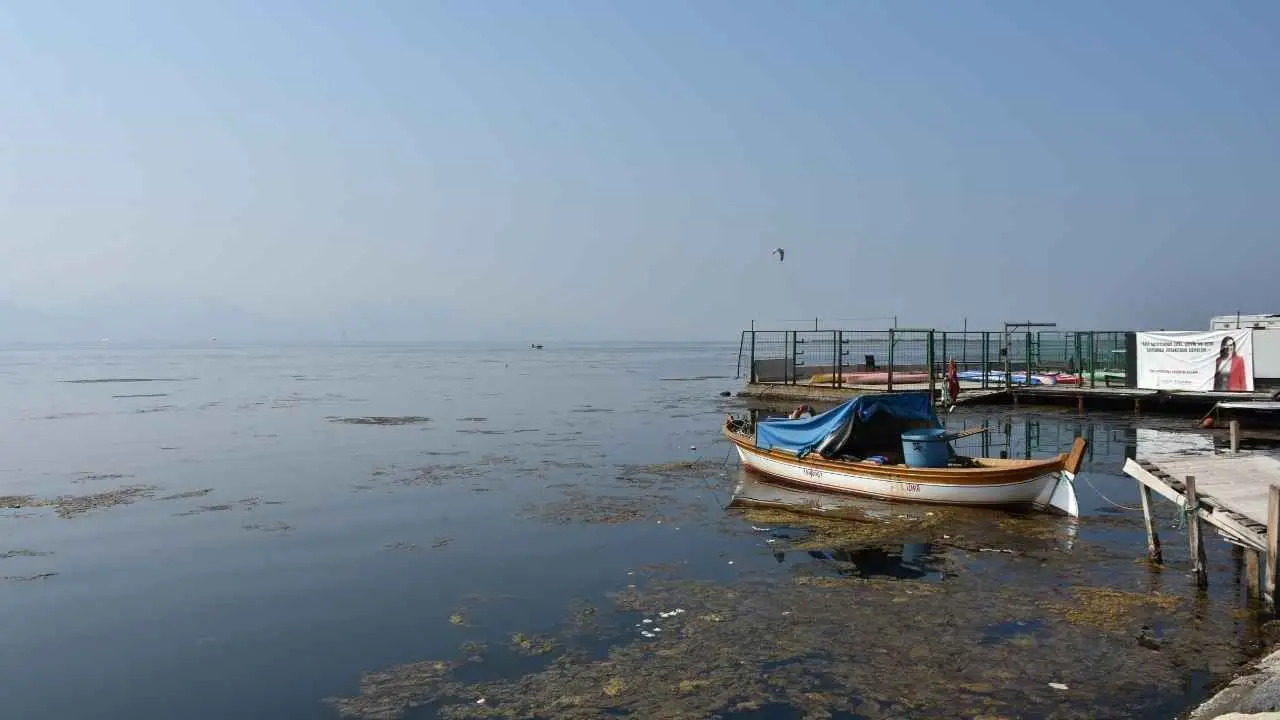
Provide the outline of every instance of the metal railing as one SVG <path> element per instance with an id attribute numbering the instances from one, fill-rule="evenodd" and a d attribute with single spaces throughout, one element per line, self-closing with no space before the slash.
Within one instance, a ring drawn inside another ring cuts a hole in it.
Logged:
<path id="1" fill-rule="evenodd" d="M 963 389 L 996 389 L 1041 381 L 1036 376 L 1053 373 L 1079 376 L 1082 387 L 1127 386 L 1132 380 L 1126 372 L 1125 352 L 1131 333 L 1123 331 L 951 331 L 907 328 L 880 330 L 742 330 L 737 372 L 740 378 L 745 370 L 751 383 L 879 390 L 934 390 L 945 381 L 948 362 L 955 361 Z"/>

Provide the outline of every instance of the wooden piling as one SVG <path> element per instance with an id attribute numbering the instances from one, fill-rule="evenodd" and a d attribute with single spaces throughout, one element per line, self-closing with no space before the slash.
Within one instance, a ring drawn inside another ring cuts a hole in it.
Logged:
<path id="1" fill-rule="evenodd" d="M 1082 393 L 1077 396 L 1077 413 L 1083 415 L 1084 413 L 1084 397 Z"/>
<path id="2" fill-rule="evenodd" d="M 1230 450 L 1233 454 L 1239 451 L 1240 435 L 1240 424 L 1238 420 L 1229 420 L 1229 427 Z"/>
<path id="3" fill-rule="evenodd" d="M 1251 549 L 1244 549 L 1244 555 L 1246 574 L 1246 585 L 1249 599 L 1257 599 L 1261 597 L 1261 589 L 1259 573 L 1260 567 L 1260 553 Z"/>
<path id="4" fill-rule="evenodd" d="M 1232 545 L 1231 548 L 1233 575 L 1233 585 L 1241 585 L 1243 578 L 1242 574 L 1244 570 L 1244 552 L 1242 547 L 1237 545 Z"/>
<path id="5" fill-rule="evenodd" d="M 1147 486 L 1139 484 L 1142 508 L 1148 543 L 1148 559 L 1154 564 L 1162 564 L 1162 551 L 1159 537 L 1156 531 L 1152 511 L 1151 491 Z"/>
<path id="6" fill-rule="evenodd" d="M 1207 587 L 1207 560 L 1201 530 L 1198 501 L 1195 486 L 1195 476 L 1189 475 L 1185 477 L 1186 513 L 1190 559 L 1192 563 L 1192 571 L 1198 587 L 1203 588 Z"/>
<path id="7" fill-rule="evenodd" d="M 1242 570 L 1250 597 L 1264 596 L 1267 609 L 1275 611 L 1277 598 L 1277 582 L 1280 578 L 1280 461 L 1265 454 L 1244 453 L 1196 456 L 1177 454 L 1158 455 L 1141 460 L 1134 458 L 1125 461 L 1124 472 L 1142 485 L 1144 518 L 1148 532 L 1148 551 L 1151 555 L 1160 548 L 1151 519 L 1151 498 L 1157 495 L 1177 504 L 1186 517 L 1192 564 L 1202 588 L 1205 569 L 1205 523 L 1242 550 L 1237 559 L 1237 583 Z"/>
<path id="8" fill-rule="evenodd" d="M 1280 485 L 1271 484 L 1269 488 L 1266 538 L 1267 544 L 1267 551 L 1265 573 L 1265 590 L 1264 599 L 1269 608 L 1275 608 L 1277 572 L 1280 565 L 1277 561 L 1280 557 Z"/>

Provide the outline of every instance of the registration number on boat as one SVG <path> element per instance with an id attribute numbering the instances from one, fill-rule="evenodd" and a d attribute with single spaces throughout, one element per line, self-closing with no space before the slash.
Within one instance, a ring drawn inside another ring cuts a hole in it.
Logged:
<path id="1" fill-rule="evenodd" d="M 890 484 L 892 492 L 899 493 L 918 493 L 921 489 L 919 483 L 899 482 L 891 482 Z"/>
<path id="2" fill-rule="evenodd" d="M 822 477 L 822 471 L 815 469 L 805 467 L 807 468 L 802 468 L 802 472 L 806 475 L 812 477 Z"/>

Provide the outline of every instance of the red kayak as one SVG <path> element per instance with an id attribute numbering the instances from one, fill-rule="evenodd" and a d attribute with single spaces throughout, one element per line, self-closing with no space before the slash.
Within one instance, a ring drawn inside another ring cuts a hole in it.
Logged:
<path id="1" fill-rule="evenodd" d="M 1083 379 L 1079 374 L 1053 373 L 1048 375 L 1054 378 L 1054 384 L 1063 385 L 1082 385 Z"/>

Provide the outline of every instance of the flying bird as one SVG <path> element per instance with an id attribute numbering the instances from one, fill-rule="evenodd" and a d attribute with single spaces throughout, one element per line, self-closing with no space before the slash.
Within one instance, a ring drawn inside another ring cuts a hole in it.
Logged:
<path id="1" fill-rule="evenodd" d="M 784 249 L 779 247 L 774 249 L 770 254 L 777 254 L 779 258 L 779 262 L 783 262 L 785 253 Z"/>

